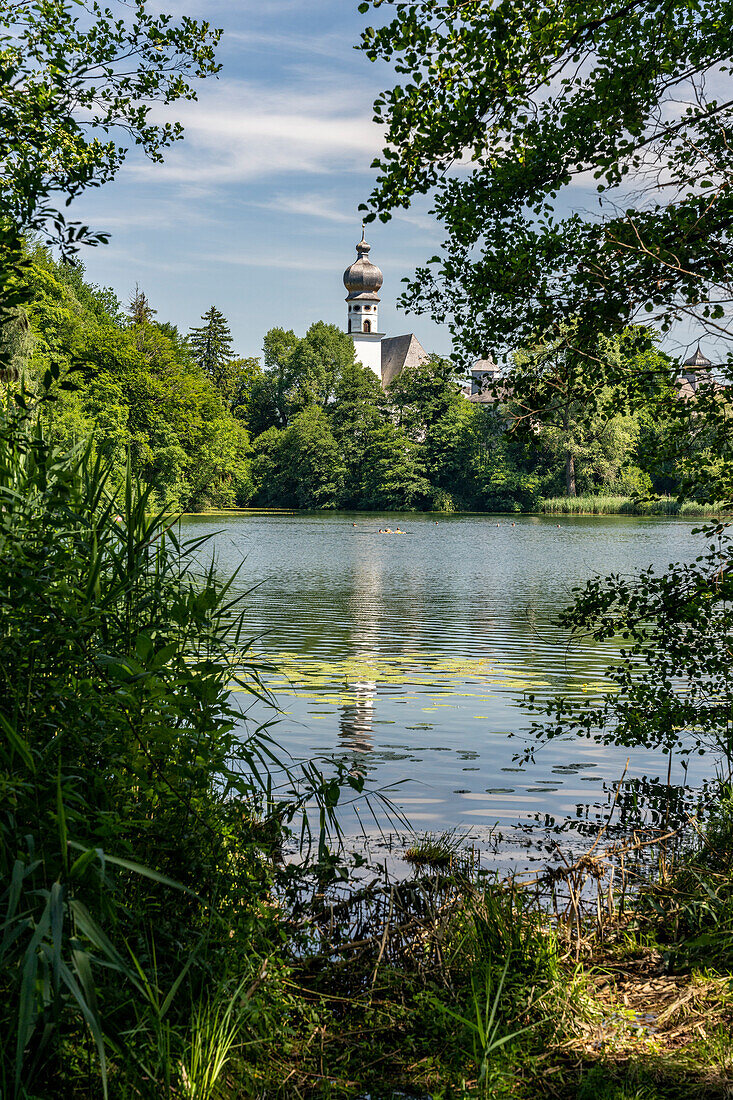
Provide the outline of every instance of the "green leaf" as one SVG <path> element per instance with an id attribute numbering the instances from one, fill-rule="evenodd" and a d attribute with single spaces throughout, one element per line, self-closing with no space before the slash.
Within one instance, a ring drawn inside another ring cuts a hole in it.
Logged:
<path id="1" fill-rule="evenodd" d="M 110 856 L 107 852 L 105 856 L 107 862 L 114 865 L 122 867 L 151 880 L 188 894 L 195 898 L 199 896 L 182 884 L 158 872 L 153 869 L 123 858 Z"/>
<path id="2" fill-rule="evenodd" d="M 18 753 L 30 771 L 35 772 L 35 765 L 30 748 L 27 743 L 5 717 L 1 712 L 0 714 L 0 728 L 6 735 L 13 750 Z"/>
<path id="3" fill-rule="evenodd" d="M 61 978 L 76 1001 L 86 1022 L 89 1027 L 94 1039 L 98 1053 L 104 1099 L 108 1098 L 108 1089 L 106 1055 L 104 1040 L 100 1020 L 98 1015 L 88 1001 L 73 975 L 66 964 L 62 962 L 60 969 Z"/>

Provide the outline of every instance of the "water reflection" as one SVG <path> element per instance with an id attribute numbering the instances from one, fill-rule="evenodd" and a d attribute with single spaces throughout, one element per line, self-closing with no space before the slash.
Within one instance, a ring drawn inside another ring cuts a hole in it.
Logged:
<path id="1" fill-rule="evenodd" d="M 222 529 L 215 543 L 222 571 L 229 573 L 246 558 L 238 583 L 249 590 L 251 636 L 260 636 L 260 648 L 283 672 L 272 684 L 288 716 L 274 734 L 295 758 L 327 753 L 345 754 L 349 768 L 384 787 L 400 783 L 396 799 L 417 827 L 441 829 L 468 824 L 486 829 L 571 821 L 579 829 L 592 829 L 608 810 L 608 793 L 623 773 L 627 752 L 585 741 L 554 742 L 539 752 L 535 765 L 518 766 L 516 760 L 529 719 L 524 703 L 529 692 L 540 701 L 558 693 L 580 699 L 602 689 L 604 667 L 615 658 L 616 642 L 571 641 L 553 622 L 574 587 L 595 573 L 629 572 L 695 557 L 698 547 L 685 522 L 641 517 L 561 517 L 519 517 L 514 528 L 495 517 L 470 516 L 398 518 L 410 536 L 393 540 L 376 535 L 379 526 L 396 526 L 397 517 L 330 514 L 186 520 L 184 535 Z M 626 780 L 658 776 L 667 762 L 635 749 Z M 687 781 L 698 788 L 711 761 L 695 760 Z"/>
<path id="2" fill-rule="evenodd" d="M 382 572 L 377 561 L 368 560 L 357 563 L 354 572 L 354 593 L 349 603 L 352 629 L 349 647 L 355 658 L 356 666 L 376 667 L 379 655 L 380 617 L 379 612 L 382 596 Z M 367 769 L 364 761 L 359 759 L 360 755 L 369 753 L 372 749 L 374 714 L 377 692 L 377 681 L 363 678 L 345 681 L 345 694 L 354 700 L 339 707 L 339 735 L 342 745 L 354 755 L 351 773 L 365 777 Z"/>

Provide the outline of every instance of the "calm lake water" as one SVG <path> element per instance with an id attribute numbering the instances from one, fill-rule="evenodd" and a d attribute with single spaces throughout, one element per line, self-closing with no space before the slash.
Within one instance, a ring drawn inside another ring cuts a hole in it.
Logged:
<path id="1" fill-rule="evenodd" d="M 569 601 L 571 587 L 598 573 L 632 573 L 651 564 L 661 568 L 696 556 L 700 540 L 690 532 L 695 522 L 635 517 L 501 517 L 330 513 L 314 515 L 278 514 L 187 518 L 182 525 L 184 537 L 215 532 L 214 548 L 224 575 L 241 566 L 239 589 L 253 589 L 247 601 L 250 628 L 259 652 L 282 670 L 269 681 L 284 713 L 274 731 L 275 739 L 296 759 L 336 755 L 378 787 L 391 787 L 391 797 L 416 829 L 440 831 L 458 826 L 480 840 L 499 829 L 507 854 L 525 834 L 556 822 L 593 822 L 607 810 L 610 786 L 621 776 L 628 753 L 585 741 L 555 743 L 540 749 L 535 763 L 523 767 L 514 760 L 530 720 L 524 702 L 528 691 L 541 698 L 561 692 L 573 697 L 602 689 L 604 668 L 614 657 L 614 645 L 573 641 L 552 622 L 559 609 Z M 626 779 L 666 777 L 666 757 L 635 750 Z M 376 830 L 364 807 L 344 812 L 345 831 Z M 688 775 L 691 785 L 709 777 L 710 761 L 694 759 Z M 379 527 L 400 525 L 407 535 L 378 535 Z M 675 763 L 673 778 L 682 782 L 682 769 Z"/>

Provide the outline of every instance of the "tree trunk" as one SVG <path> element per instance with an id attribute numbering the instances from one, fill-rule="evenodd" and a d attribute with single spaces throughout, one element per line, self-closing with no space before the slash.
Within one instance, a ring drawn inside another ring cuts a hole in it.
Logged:
<path id="1" fill-rule="evenodd" d="M 576 491 L 575 468 L 574 455 L 569 449 L 566 452 L 565 470 L 566 478 L 566 495 L 570 497 L 576 497 Z"/>

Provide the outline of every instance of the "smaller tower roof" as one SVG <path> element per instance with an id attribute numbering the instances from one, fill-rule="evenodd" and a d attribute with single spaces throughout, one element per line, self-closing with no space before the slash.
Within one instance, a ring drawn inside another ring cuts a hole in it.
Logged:
<path id="1" fill-rule="evenodd" d="M 703 368 L 712 368 L 712 362 L 703 355 L 699 342 L 695 353 L 686 360 L 683 365 L 686 367 Z"/>
<path id="2" fill-rule="evenodd" d="M 356 299 L 380 301 L 376 293 L 381 289 L 383 282 L 383 275 L 380 269 L 369 261 L 368 256 L 371 246 L 365 241 L 365 228 L 362 222 L 362 238 L 356 247 L 358 259 L 344 271 L 343 282 L 348 292 L 347 301 Z"/>

